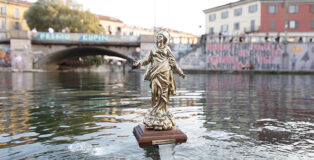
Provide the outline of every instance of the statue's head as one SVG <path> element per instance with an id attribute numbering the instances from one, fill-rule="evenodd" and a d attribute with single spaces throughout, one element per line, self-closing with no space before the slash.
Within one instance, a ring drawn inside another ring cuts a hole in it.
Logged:
<path id="1" fill-rule="evenodd" d="M 159 31 L 157 34 L 156 38 L 156 42 L 158 43 L 162 43 L 163 45 L 167 45 L 168 42 L 169 44 L 170 37 L 169 33 L 165 31 Z"/>

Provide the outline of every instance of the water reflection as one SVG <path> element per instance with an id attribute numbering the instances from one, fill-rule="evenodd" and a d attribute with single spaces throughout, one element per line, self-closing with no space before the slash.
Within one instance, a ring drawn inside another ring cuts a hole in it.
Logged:
<path id="1" fill-rule="evenodd" d="M 45 159 L 141 159 L 145 158 L 158 159 L 170 158 L 179 159 L 234 159 L 291 159 L 313 158 L 314 138 L 314 75 L 277 75 L 227 74 L 189 75 L 186 81 L 176 77 L 178 95 L 171 97 L 170 110 L 174 113 L 178 127 L 188 135 L 188 142 L 175 146 L 139 148 L 135 138 L 132 133 L 133 127 L 140 123 L 145 112 L 150 106 L 150 90 L 148 82 L 143 82 L 143 75 L 139 73 L 118 74 L 90 73 L 0 73 L 0 159 L 30 159 L 34 158 Z"/>
<path id="2" fill-rule="evenodd" d="M 174 159 L 175 149 L 176 144 L 165 144 L 167 145 L 150 146 L 143 147 L 143 148 L 145 151 L 145 157 L 148 157 L 154 160 L 172 160 Z"/>

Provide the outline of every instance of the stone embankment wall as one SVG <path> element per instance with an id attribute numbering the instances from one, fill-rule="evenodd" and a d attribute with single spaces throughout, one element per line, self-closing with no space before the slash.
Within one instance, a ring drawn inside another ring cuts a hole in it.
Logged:
<path id="1" fill-rule="evenodd" d="M 290 43 L 286 46 L 282 43 L 208 43 L 200 47 L 195 51 L 190 53 L 183 57 L 179 59 L 180 66 L 184 69 L 219 70 L 242 70 L 246 69 L 266 71 L 276 71 L 280 70 L 291 71 L 314 71 L 314 43 Z M 285 46 L 287 51 L 285 54 Z"/>

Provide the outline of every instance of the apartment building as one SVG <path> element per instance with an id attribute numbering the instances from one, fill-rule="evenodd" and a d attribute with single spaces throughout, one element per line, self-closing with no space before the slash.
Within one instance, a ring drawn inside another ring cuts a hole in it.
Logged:
<path id="1" fill-rule="evenodd" d="M 209 34 L 213 34 L 224 33 L 232 35 L 237 35 L 243 33 L 266 33 L 271 32 L 275 33 L 280 32 L 285 32 L 285 27 L 286 17 L 287 15 L 287 32 L 294 33 L 303 33 L 314 32 L 314 0 L 241 0 L 239 1 L 212 8 L 207 9 L 203 11 L 205 14 L 205 33 Z"/>
<path id="2" fill-rule="evenodd" d="M 28 11 L 28 9 L 32 3 L 28 2 L 25 0 L 0 0 L 0 32 L 2 32 L 12 30 L 29 30 L 29 28 L 24 18 L 24 14 L 27 9 Z"/>

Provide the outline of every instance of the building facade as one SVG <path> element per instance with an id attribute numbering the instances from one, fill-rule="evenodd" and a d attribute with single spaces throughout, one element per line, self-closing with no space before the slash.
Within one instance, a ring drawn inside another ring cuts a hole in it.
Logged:
<path id="1" fill-rule="evenodd" d="M 123 34 L 126 35 L 132 35 L 136 36 L 143 35 L 153 35 L 154 33 L 155 32 L 151 29 L 144 28 L 136 26 L 128 25 L 124 25 Z"/>
<path id="2" fill-rule="evenodd" d="M 172 40 L 172 43 L 195 44 L 196 44 L 199 37 L 190 33 L 183 32 L 167 28 L 160 27 L 156 27 L 152 29 L 149 29 L 130 25 L 124 24 L 123 21 L 113 17 L 98 15 L 100 22 L 101 26 L 104 27 L 106 36 L 107 35 L 112 35 L 131 36 L 150 35 L 154 35 L 160 30 L 164 30 L 168 31 L 171 36 Z"/>
<path id="3" fill-rule="evenodd" d="M 292 0 L 288 1 L 287 8 L 286 7 L 285 0 L 275 0 L 277 1 L 263 0 L 261 8 L 261 32 L 285 32 L 285 17 L 287 12 L 287 32 L 314 32 L 314 0 Z"/>
<path id="4" fill-rule="evenodd" d="M 105 33 L 103 34 L 112 35 L 122 35 L 122 31 L 123 31 L 122 29 L 124 25 L 122 21 L 116 18 L 110 17 L 108 16 L 98 15 L 100 21 L 100 25 L 105 29 Z"/>
<path id="5" fill-rule="evenodd" d="M 223 33 L 231 35 L 235 35 L 247 33 L 269 33 L 285 32 L 285 17 L 287 11 L 287 20 L 288 26 L 287 32 L 294 33 L 298 32 L 302 33 L 307 32 L 314 32 L 314 0 L 288 0 L 286 6 L 286 0 L 241 0 L 236 2 L 204 10 L 205 16 L 205 34 L 214 34 Z"/>
<path id="6" fill-rule="evenodd" d="M 164 30 L 168 31 L 169 35 L 170 33 L 171 39 L 171 43 L 178 44 L 178 43 L 185 44 L 196 44 L 198 39 L 198 36 L 194 35 L 193 34 L 180 31 L 179 31 L 172 29 L 160 27 L 157 27 L 154 29 L 156 33 L 157 32 L 160 30 Z"/>
<path id="7" fill-rule="evenodd" d="M 24 0 L 0 0 L 0 32 L 4 32 L 12 30 L 29 30 L 29 28 L 24 18 L 24 14 L 27 9 L 28 11 L 28 9 L 32 3 L 28 2 Z"/>

